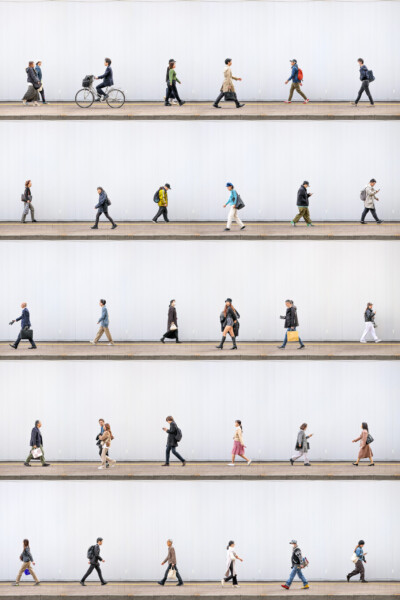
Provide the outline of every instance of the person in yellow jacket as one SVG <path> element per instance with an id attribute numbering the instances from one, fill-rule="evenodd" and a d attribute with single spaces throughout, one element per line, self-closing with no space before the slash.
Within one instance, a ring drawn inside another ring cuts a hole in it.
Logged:
<path id="1" fill-rule="evenodd" d="M 166 183 L 164 186 L 159 188 L 158 193 L 158 199 L 159 197 L 158 204 L 159 208 L 157 213 L 152 220 L 156 224 L 158 219 L 162 214 L 165 222 L 169 222 L 168 215 L 168 192 L 171 188 L 170 184 Z M 157 191 L 154 198 L 156 202 L 157 196 Z"/>

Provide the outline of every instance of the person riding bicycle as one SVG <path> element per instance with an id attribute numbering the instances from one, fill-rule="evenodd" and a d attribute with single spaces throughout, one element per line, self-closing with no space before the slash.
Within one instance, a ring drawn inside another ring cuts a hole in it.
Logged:
<path id="1" fill-rule="evenodd" d="M 94 78 L 97 79 L 103 79 L 102 83 L 96 86 L 97 94 L 98 92 L 98 97 L 95 101 L 101 101 L 102 97 L 107 98 L 108 96 L 103 92 L 102 88 L 108 87 L 113 85 L 114 81 L 113 80 L 113 72 L 111 66 L 111 62 L 112 62 L 110 58 L 105 58 L 104 63 L 106 67 L 104 74 Z"/>

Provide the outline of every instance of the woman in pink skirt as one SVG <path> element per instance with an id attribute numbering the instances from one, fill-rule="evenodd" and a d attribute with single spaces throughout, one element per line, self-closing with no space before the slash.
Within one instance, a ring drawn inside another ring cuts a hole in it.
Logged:
<path id="1" fill-rule="evenodd" d="M 242 425 L 240 420 L 235 420 L 235 430 L 233 438 L 234 442 L 232 450 L 232 461 L 228 466 L 235 466 L 235 457 L 238 455 L 246 461 L 248 466 L 253 462 L 244 455 L 245 447 L 243 440 L 243 432 Z"/>

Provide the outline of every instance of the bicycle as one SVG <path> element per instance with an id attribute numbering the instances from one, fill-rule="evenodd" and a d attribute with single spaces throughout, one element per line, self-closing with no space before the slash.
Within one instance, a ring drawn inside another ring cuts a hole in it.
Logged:
<path id="1" fill-rule="evenodd" d="M 94 102 L 97 96 L 97 93 L 93 86 L 93 82 L 95 78 L 94 74 L 85 77 L 82 82 L 83 88 L 78 91 L 75 96 L 75 101 L 78 106 L 82 108 L 89 108 Z M 125 95 L 122 90 L 114 87 L 106 87 L 104 90 L 106 95 L 105 100 L 110 108 L 121 108 L 125 102 Z"/>

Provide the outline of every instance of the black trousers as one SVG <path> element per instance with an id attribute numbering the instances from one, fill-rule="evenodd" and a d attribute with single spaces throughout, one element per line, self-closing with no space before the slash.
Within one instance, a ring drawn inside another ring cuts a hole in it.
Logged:
<path id="1" fill-rule="evenodd" d="M 355 569 L 350 573 L 348 575 L 349 578 L 358 574 L 360 574 L 360 579 L 362 582 L 365 578 L 365 570 L 364 565 L 362 560 L 358 560 L 355 564 Z"/>
<path id="2" fill-rule="evenodd" d="M 163 334 L 162 338 L 174 339 L 177 341 L 179 340 L 178 333 L 178 329 L 174 330 L 170 330 Z"/>
<path id="3" fill-rule="evenodd" d="M 218 105 L 221 100 L 225 97 L 225 93 L 223 92 L 221 92 L 215 101 L 214 105 Z M 237 108 L 240 104 L 237 98 L 236 92 L 235 94 L 235 102 Z"/>
<path id="4" fill-rule="evenodd" d="M 355 101 L 356 105 L 358 103 L 363 93 L 364 92 L 365 92 L 369 99 L 371 104 L 372 104 L 373 106 L 374 102 L 369 89 L 369 82 L 368 80 L 364 80 L 361 82 L 361 86 L 357 97 Z"/>
<path id="5" fill-rule="evenodd" d="M 163 579 L 160 581 L 164 584 L 166 582 L 169 570 L 172 568 L 176 571 L 176 575 L 179 583 L 183 583 L 182 579 L 178 570 L 177 565 L 176 565 L 173 567 L 169 564 L 166 570 Z"/>
<path id="6" fill-rule="evenodd" d="M 374 208 L 365 208 L 361 216 L 361 220 L 362 222 L 366 219 L 365 218 L 369 211 L 377 222 L 378 221 L 379 221 L 376 211 Z"/>
<path id="7" fill-rule="evenodd" d="M 108 87 L 108 85 L 103 82 L 102 82 L 96 86 L 96 89 L 99 96 L 105 96 L 105 94 L 102 89 L 103 88 Z"/>
<path id="8" fill-rule="evenodd" d="M 172 450 L 173 455 L 177 457 L 181 462 L 184 462 L 186 460 L 177 452 L 176 447 L 172 446 L 167 444 L 166 449 L 166 463 L 169 464 L 170 458 L 170 454 Z"/>
<path id="9" fill-rule="evenodd" d="M 22 338 L 21 332 L 20 332 L 15 342 L 14 343 L 15 347 L 17 348 Z M 36 345 L 32 336 L 32 338 L 29 339 L 32 348 L 36 348 Z"/>
<path id="10" fill-rule="evenodd" d="M 89 568 L 84 576 L 81 580 L 83 583 L 87 578 L 90 575 L 94 569 L 96 569 L 98 575 L 101 582 L 101 583 L 105 583 L 104 579 L 103 578 L 100 566 L 97 562 L 96 564 L 90 564 Z"/>
<path id="11" fill-rule="evenodd" d="M 233 585 L 237 585 L 237 575 L 234 575 L 233 572 L 233 563 L 232 561 L 229 567 L 230 573 L 230 575 L 229 576 L 224 578 L 224 581 L 227 582 L 232 579 L 233 581 Z"/>
<path id="12" fill-rule="evenodd" d="M 161 215 L 163 216 L 165 222 L 169 222 L 168 215 L 168 211 L 167 206 L 159 206 L 158 212 L 156 214 L 152 220 L 156 222 Z"/>
<path id="13" fill-rule="evenodd" d="M 166 97 L 165 102 L 169 102 L 169 99 L 173 97 L 181 104 L 181 100 L 179 96 L 175 82 L 171 83 L 173 84 L 168 84 L 167 92 L 167 96 Z"/>
<path id="14" fill-rule="evenodd" d="M 42 101 L 44 104 L 46 100 L 45 99 L 45 93 L 43 87 L 42 90 L 39 92 L 42 99 Z"/>
<path id="15" fill-rule="evenodd" d="M 105 214 L 104 215 L 114 226 L 114 222 L 113 219 L 109 216 L 108 211 L 105 211 L 101 209 L 98 209 L 96 216 L 95 226 L 98 226 L 99 221 L 101 214 Z"/>

